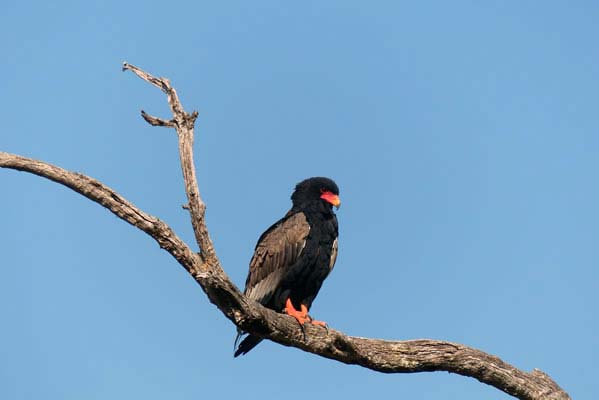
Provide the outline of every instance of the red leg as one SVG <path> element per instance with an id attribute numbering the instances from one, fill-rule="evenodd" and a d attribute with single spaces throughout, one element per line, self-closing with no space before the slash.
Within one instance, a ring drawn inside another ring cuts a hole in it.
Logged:
<path id="1" fill-rule="evenodd" d="M 285 313 L 293 317 L 302 325 L 307 322 L 320 326 L 327 328 L 328 327 L 326 323 L 322 321 L 313 320 L 308 314 L 307 307 L 303 304 L 300 305 L 300 311 L 296 310 L 292 303 L 289 297 L 286 301 L 285 310 L 284 308 Z"/>
<path id="2" fill-rule="evenodd" d="M 306 322 L 308 321 L 309 323 L 309 319 L 307 315 L 307 308 L 302 303 L 301 308 L 301 310 L 299 311 L 295 309 L 290 299 L 288 298 L 286 302 L 285 309 L 285 313 L 293 317 L 302 325 Z"/>

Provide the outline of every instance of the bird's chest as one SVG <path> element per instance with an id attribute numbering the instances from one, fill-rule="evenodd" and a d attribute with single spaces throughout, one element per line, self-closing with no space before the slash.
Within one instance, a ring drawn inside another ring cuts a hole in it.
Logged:
<path id="1" fill-rule="evenodd" d="M 336 221 L 330 218 L 316 219 L 308 219 L 310 230 L 305 245 L 298 260 L 287 274 L 281 287 L 281 298 L 290 297 L 294 305 L 298 306 L 303 304 L 310 308 L 312 302 L 319 290 L 323 282 L 331 270 L 331 262 L 333 250 L 333 244 L 337 236 L 337 228 Z"/>
<path id="2" fill-rule="evenodd" d="M 315 221 L 310 221 L 311 228 L 310 233 L 307 239 L 305 250 L 305 259 L 304 268 L 309 270 L 305 272 L 312 272 L 318 275 L 327 275 L 330 269 L 330 262 L 332 253 L 333 243 L 337 236 L 337 227 L 333 219 L 318 219 Z"/>

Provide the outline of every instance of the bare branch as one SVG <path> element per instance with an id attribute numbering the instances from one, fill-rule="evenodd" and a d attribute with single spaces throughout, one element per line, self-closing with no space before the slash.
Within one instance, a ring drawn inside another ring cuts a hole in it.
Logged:
<path id="1" fill-rule="evenodd" d="M 197 182 L 193 156 L 194 126 L 198 113 L 195 111 L 190 114 L 185 111 L 180 102 L 175 89 L 170 84 L 169 80 L 165 78 L 157 78 L 135 66 L 124 62 L 123 71 L 130 70 L 142 79 L 159 88 L 167 95 L 169 105 L 173 114 L 173 120 L 167 121 L 152 117 L 142 111 L 142 115 L 146 121 L 155 126 L 170 126 L 176 129 L 179 141 L 180 158 L 191 219 L 195 237 L 204 261 L 218 269 L 221 268 L 211 239 L 206 226 L 205 217 L 205 205 L 200 195 Z"/>
<path id="2" fill-rule="evenodd" d="M 471 377 L 520 399 L 533 400 L 566 400 L 571 398 L 548 375 L 536 369 L 529 373 L 519 370 L 496 357 L 466 346 L 449 342 L 425 339 L 405 341 L 391 341 L 347 336 L 340 332 L 308 324 L 305 328 L 305 337 L 294 318 L 273 311 L 245 298 L 224 272 L 217 258 L 204 221 L 205 207 L 200 197 L 196 182 L 192 156 L 193 128 L 197 113 L 186 114 L 168 80 L 154 77 L 129 64 L 125 64 L 123 69 L 132 71 L 142 78 L 167 93 L 174 118 L 170 121 L 148 116 L 158 126 L 173 126 L 177 129 L 181 161 L 194 232 L 202 253 L 202 258 L 195 253 L 164 223 L 157 218 L 143 212 L 110 188 L 90 177 L 69 171 L 47 163 L 7 153 L 0 152 L 0 167 L 9 168 L 32 173 L 64 185 L 108 209 L 122 219 L 150 235 L 182 265 L 200 285 L 210 300 L 239 328 L 254 335 L 269 339 L 286 346 L 292 346 L 320 356 L 386 373 L 409 373 L 429 371 L 445 371 Z"/>
<path id="3" fill-rule="evenodd" d="M 153 126 L 172 127 L 176 127 L 176 124 L 174 120 L 166 120 L 156 117 L 152 116 L 148 114 L 143 110 L 142 109 L 141 114 L 142 116 L 146 122 Z"/>
<path id="4" fill-rule="evenodd" d="M 81 194 L 91 200 L 103 206 L 123 220 L 145 232 L 156 240 L 160 246 L 171 254 L 188 272 L 194 276 L 205 270 L 201 259 L 174 233 L 170 227 L 157 218 L 144 212 L 128 201 L 112 189 L 100 182 L 83 174 L 68 171 L 48 163 L 0 151 L 0 167 L 9 168 L 34 174 L 48 179 L 65 186 Z"/>

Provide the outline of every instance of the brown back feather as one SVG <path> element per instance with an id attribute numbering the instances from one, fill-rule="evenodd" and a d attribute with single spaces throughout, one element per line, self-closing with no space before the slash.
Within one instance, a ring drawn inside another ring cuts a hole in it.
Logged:
<path id="1" fill-rule="evenodd" d="M 257 245 L 253 256 L 250 262 L 249 274 L 246 281 L 245 294 L 250 298 L 264 304 L 269 301 L 273 293 L 281 283 L 288 270 L 296 263 L 305 245 L 310 229 L 307 219 L 303 213 L 299 212 L 286 217 L 263 235 Z"/>

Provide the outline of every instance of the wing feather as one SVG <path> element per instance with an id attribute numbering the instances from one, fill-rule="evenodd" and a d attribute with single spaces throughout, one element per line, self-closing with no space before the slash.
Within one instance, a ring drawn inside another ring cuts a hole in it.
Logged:
<path id="1" fill-rule="evenodd" d="M 264 233 L 259 240 L 250 263 L 249 273 L 246 282 L 245 294 L 250 298 L 264 304 L 268 303 L 272 295 L 279 286 L 290 268 L 297 262 L 306 243 L 310 231 L 310 227 L 304 214 L 299 212 L 287 216 L 275 224 Z"/>
<path id="2" fill-rule="evenodd" d="M 337 258 L 338 250 L 338 238 L 335 238 L 335 239 L 332 246 L 331 255 L 330 259 L 329 266 L 330 271 L 332 271 L 334 267 Z"/>

